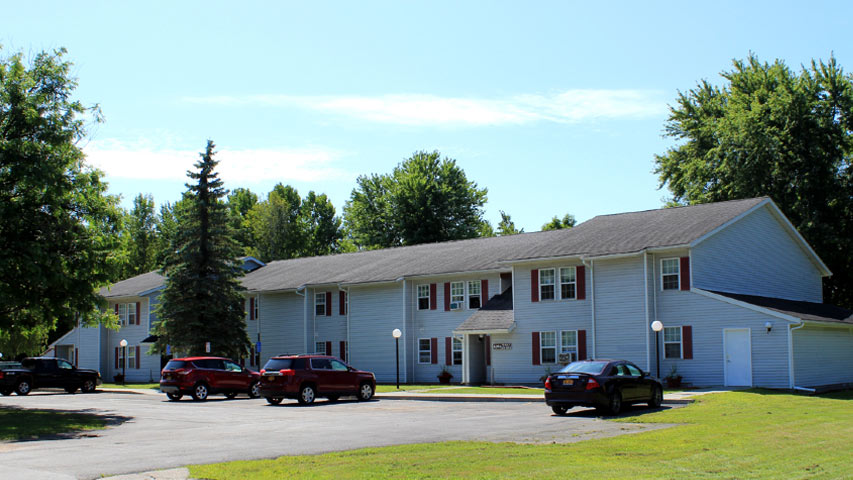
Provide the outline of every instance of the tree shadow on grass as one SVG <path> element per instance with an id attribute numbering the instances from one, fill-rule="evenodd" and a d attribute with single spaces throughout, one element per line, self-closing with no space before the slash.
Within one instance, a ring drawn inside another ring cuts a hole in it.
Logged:
<path id="1" fill-rule="evenodd" d="M 4 406 L 0 411 L 0 440 L 12 443 L 47 440 L 61 440 L 99 436 L 98 431 L 131 421 L 133 417 L 124 416 L 107 413 L 94 409 L 74 410 L 46 409 L 27 409 L 14 406 Z"/>

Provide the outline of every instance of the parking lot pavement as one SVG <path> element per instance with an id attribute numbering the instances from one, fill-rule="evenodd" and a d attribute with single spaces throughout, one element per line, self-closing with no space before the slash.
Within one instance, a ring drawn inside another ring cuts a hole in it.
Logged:
<path id="1" fill-rule="evenodd" d="M 85 432 L 66 438 L 16 442 L 0 442 L 0 470 L 8 480 L 7 472 L 20 472 L 19 478 L 92 478 L 230 460 L 272 458 L 283 455 L 312 454 L 367 447 L 454 440 L 506 441 L 532 443 L 571 442 L 667 427 L 659 424 L 631 424 L 611 422 L 596 417 L 594 411 L 577 408 L 564 417 L 556 416 L 541 401 L 489 403 L 431 402 L 408 400 L 378 400 L 362 403 L 351 400 L 332 403 L 321 400 L 311 407 L 299 407 L 294 400 L 278 406 L 270 406 L 262 399 L 249 399 L 243 396 L 231 401 L 217 395 L 202 403 L 190 401 L 170 402 L 162 395 L 139 395 L 105 392 L 90 395 L 36 392 L 26 397 L 13 396 L 0 398 L 0 406 L 48 409 L 94 413 L 106 416 L 113 425 L 104 430 Z"/>

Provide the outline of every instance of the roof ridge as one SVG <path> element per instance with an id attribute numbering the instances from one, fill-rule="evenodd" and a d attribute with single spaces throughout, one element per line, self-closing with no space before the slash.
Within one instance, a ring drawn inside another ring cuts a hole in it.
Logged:
<path id="1" fill-rule="evenodd" d="M 762 196 L 758 197 L 752 197 L 740 199 L 735 199 L 719 201 L 712 201 L 687 205 L 681 205 L 669 207 L 664 206 L 660 208 L 617 213 L 597 215 L 592 219 L 602 217 L 608 217 L 633 214 L 663 211 L 673 211 L 677 210 L 697 207 L 701 207 L 709 205 L 719 205 L 728 203 L 743 202 L 754 200 L 762 200 L 769 199 L 769 196 Z"/>

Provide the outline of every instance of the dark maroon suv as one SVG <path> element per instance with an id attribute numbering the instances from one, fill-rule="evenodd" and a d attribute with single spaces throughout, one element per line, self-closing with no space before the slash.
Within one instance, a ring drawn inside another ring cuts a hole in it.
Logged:
<path id="1" fill-rule="evenodd" d="M 283 355 L 271 358 L 261 371 L 260 393 L 270 404 L 277 405 L 285 398 L 296 399 L 302 405 L 312 404 L 317 397 L 324 397 L 336 402 L 341 396 L 356 396 L 359 401 L 371 400 L 375 391 L 376 381 L 373 373 L 357 370 L 335 357 L 319 355 Z"/>
<path id="2" fill-rule="evenodd" d="M 227 398 L 232 399 L 240 393 L 246 393 L 251 398 L 258 398 L 260 373 L 245 368 L 226 358 L 216 357 L 189 357 L 170 360 L 161 372 L 160 390 L 167 394 L 169 399 L 175 401 L 180 400 L 184 394 L 190 394 L 195 401 L 205 401 L 210 394 L 224 393 Z"/>

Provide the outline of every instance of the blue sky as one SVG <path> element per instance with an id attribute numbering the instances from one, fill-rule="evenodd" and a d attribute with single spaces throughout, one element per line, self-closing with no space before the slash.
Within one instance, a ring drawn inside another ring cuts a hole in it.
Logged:
<path id="1" fill-rule="evenodd" d="M 653 158 L 675 143 L 662 135 L 668 108 L 680 90 L 692 89 L 701 78 L 720 84 L 719 73 L 751 51 L 767 62 L 780 57 L 793 68 L 834 53 L 840 64 L 853 70 L 853 2 L 608 2 L 606 8 L 599 2 L 148 2 L 17 2 L 5 4 L 0 21 L 3 54 L 66 47 L 79 81 L 78 99 L 100 105 L 107 121 L 92 128 L 85 148 L 91 163 L 105 171 L 111 193 L 121 194 L 126 208 L 137 193 L 151 193 L 158 204 L 179 199 L 189 169 L 209 138 L 218 144 L 221 176 L 229 189 L 244 187 L 264 196 L 276 182 L 294 185 L 303 195 L 312 190 L 329 195 L 340 214 L 359 174 L 386 173 L 416 150 L 438 150 L 457 161 L 470 179 L 489 190 L 485 217 L 496 224 L 502 209 L 511 215 L 517 226 L 533 232 L 553 216 L 572 212 L 581 222 L 596 215 L 660 207 L 667 191 L 658 189 Z"/>

